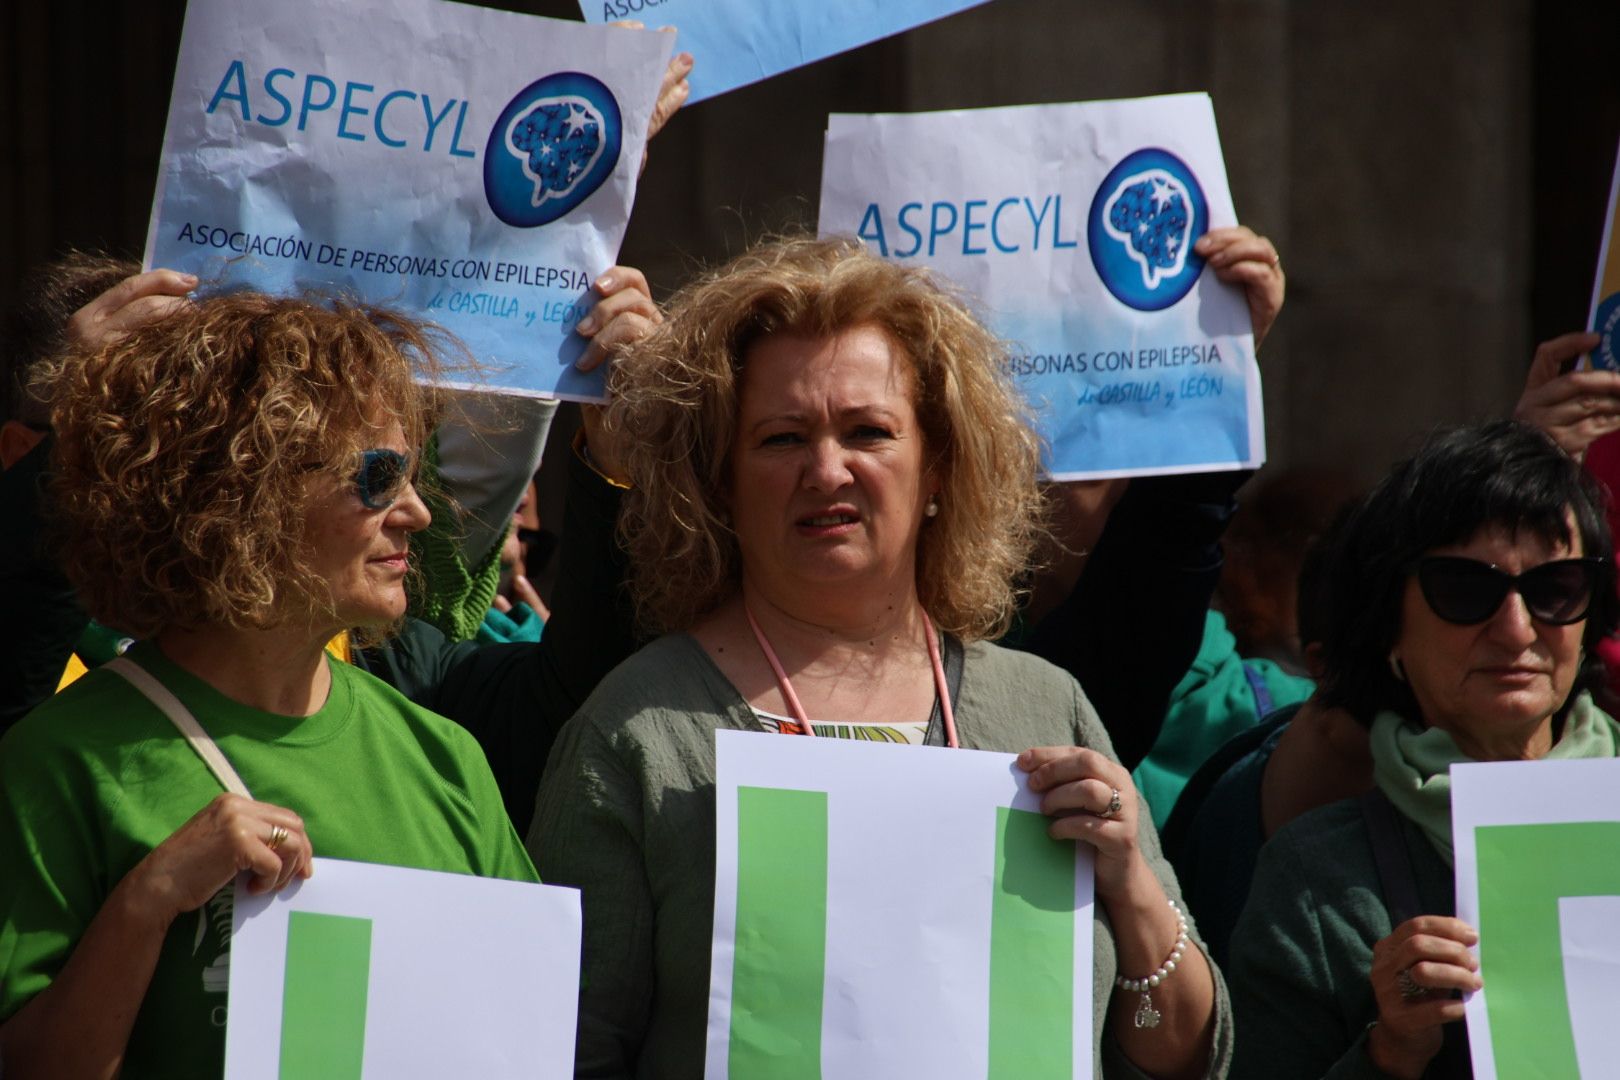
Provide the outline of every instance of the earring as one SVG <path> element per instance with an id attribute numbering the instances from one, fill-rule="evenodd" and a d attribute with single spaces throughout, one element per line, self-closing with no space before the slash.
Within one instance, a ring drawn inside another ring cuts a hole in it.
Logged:
<path id="1" fill-rule="evenodd" d="M 935 495 L 930 497 L 924 512 L 926 517 L 931 518 L 936 517 L 940 509 L 938 497 Z"/>
<path id="2" fill-rule="evenodd" d="M 1406 674 L 1400 660 L 1395 652 L 1392 650 L 1388 657 L 1388 661 L 1392 674 L 1396 680 L 1404 684 L 1408 682 Z"/>

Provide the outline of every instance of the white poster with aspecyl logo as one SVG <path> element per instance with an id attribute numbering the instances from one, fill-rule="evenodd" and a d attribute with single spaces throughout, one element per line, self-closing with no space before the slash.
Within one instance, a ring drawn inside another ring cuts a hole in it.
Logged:
<path id="1" fill-rule="evenodd" d="M 1248 307 L 1241 289 L 1218 282 L 1192 247 L 1208 229 L 1237 225 L 1210 100 L 1204 93 L 1140 99 L 911 114 L 832 115 L 826 137 L 819 228 L 822 235 L 856 236 L 883 258 L 930 267 L 962 288 L 1011 347 L 1005 362 L 1029 399 L 1048 445 L 1047 470 L 1057 480 L 1256 468 L 1265 458 L 1260 384 Z"/>
<path id="2" fill-rule="evenodd" d="M 671 35 L 532 17 L 437 0 L 194 0 L 188 5 L 146 251 L 146 264 L 196 273 L 209 288 L 247 286 L 275 293 L 334 288 L 438 322 L 462 340 L 484 369 L 478 385 L 514 394 L 599 400 L 603 373 L 582 374 L 572 367 L 586 344 L 572 329 L 594 302 L 590 283 L 614 263 L 631 208 L 648 125 L 672 46 Z"/>

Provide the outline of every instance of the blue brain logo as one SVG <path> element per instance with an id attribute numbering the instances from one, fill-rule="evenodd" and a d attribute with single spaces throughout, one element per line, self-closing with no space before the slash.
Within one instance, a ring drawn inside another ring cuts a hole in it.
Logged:
<path id="1" fill-rule="evenodd" d="M 1194 243 L 1208 228 L 1208 211 L 1202 189 L 1186 164 L 1165 150 L 1149 148 L 1130 154 L 1110 171 L 1094 198 L 1088 224 L 1088 240 L 1093 263 L 1107 288 L 1118 300 L 1138 310 L 1160 310 L 1174 304 L 1190 291 L 1202 271 L 1203 261 L 1191 252 Z"/>
<path id="2" fill-rule="evenodd" d="M 622 117 L 612 93 L 598 80 L 582 73 L 566 72 L 544 77 L 523 90 L 505 107 L 491 132 L 484 160 L 486 198 L 497 217 L 511 225 L 530 228 L 561 218 L 589 197 L 611 176 L 618 163 L 622 141 Z"/>
<path id="3" fill-rule="evenodd" d="M 1593 325 L 1593 332 L 1600 334 L 1599 346 L 1591 354 L 1592 365 L 1601 370 L 1620 371 L 1620 292 L 1615 292 L 1606 297 L 1598 306 Z"/>
<path id="4" fill-rule="evenodd" d="M 602 152 L 604 120 L 590 101 L 578 97 L 544 99 L 510 124 L 505 144 L 513 155 L 521 160 L 524 173 L 534 184 L 531 205 L 538 206 L 547 199 L 565 197 L 588 172 Z"/>
<path id="5" fill-rule="evenodd" d="M 1192 219 L 1187 192 L 1167 171 L 1157 169 L 1127 177 L 1119 183 L 1105 205 L 1105 228 L 1111 237 L 1128 247 L 1130 257 L 1141 266 L 1144 287 L 1157 288 L 1161 278 L 1173 276 L 1183 268 L 1191 243 L 1189 237 Z"/>

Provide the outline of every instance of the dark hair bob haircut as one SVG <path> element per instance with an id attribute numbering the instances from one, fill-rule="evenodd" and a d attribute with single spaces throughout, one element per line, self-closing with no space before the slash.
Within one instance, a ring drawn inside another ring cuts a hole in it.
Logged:
<path id="1" fill-rule="evenodd" d="M 1613 549 L 1604 514 L 1604 496 L 1598 484 L 1539 430 L 1511 420 L 1438 432 L 1411 458 L 1398 464 L 1351 515 L 1334 553 L 1321 701 L 1345 709 L 1366 724 L 1380 711 L 1391 710 L 1416 723 L 1421 717 L 1409 687 L 1393 675 L 1388 658 L 1399 634 L 1404 591 L 1415 560 L 1438 547 L 1465 542 L 1486 528 L 1502 528 L 1515 535 L 1525 531 L 1549 543 L 1573 545 L 1570 521 L 1578 533 L 1582 554 L 1603 560 L 1582 641 L 1588 652 L 1620 622 Z"/>

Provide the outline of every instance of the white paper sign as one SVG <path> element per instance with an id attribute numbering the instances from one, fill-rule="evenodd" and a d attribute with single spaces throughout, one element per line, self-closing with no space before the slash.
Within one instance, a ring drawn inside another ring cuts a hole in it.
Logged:
<path id="1" fill-rule="evenodd" d="M 1092 1068 L 1093 878 L 1090 848 L 1046 837 L 1048 823 L 1012 755 L 722 731 L 717 733 L 717 868 L 706 1076 L 711 1080 L 781 1074 L 784 1061 L 794 1076 L 911 1078 L 1090 1077 Z"/>
<path id="2" fill-rule="evenodd" d="M 315 859 L 315 876 L 270 896 L 251 896 L 238 884 L 233 915 L 225 1078 L 229 1080 L 277 1080 L 292 1076 L 351 1076 L 374 1080 L 435 1080 L 455 1076 L 487 1078 L 570 1078 L 573 1074 L 580 964 L 581 920 L 578 891 L 573 889 L 328 859 Z"/>
<path id="3" fill-rule="evenodd" d="M 603 372 L 583 375 L 572 368 L 586 344 L 572 329 L 594 302 L 590 282 L 615 261 L 633 199 L 650 115 L 672 43 L 670 35 L 543 19 L 438 0 L 192 0 L 187 9 L 145 262 L 196 273 L 205 282 L 288 294 L 311 286 L 338 287 L 433 320 L 453 331 L 490 370 L 487 388 L 532 395 L 598 399 Z"/>
<path id="4" fill-rule="evenodd" d="M 1014 344 L 1010 368 L 1035 407 L 1049 447 L 1048 470 L 1058 479 L 1207 471 L 1259 466 L 1265 456 L 1260 384 L 1247 305 L 1241 290 L 1218 282 L 1191 247 L 1209 228 L 1236 225 L 1210 99 L 1202 93 L 1141 99 L 917 114 L 833 115 L 826 137 L 819 231 L 823 235 L 859 236 L 874 253 L 906 263 L 925 263 L 965 289 L 979 303 L 993 330 Z"/>
<path id="5" fill-rule="evenodd" d="M 1620 1008 L 1620 940 L 1614 932 L 1620 915 L 1620 759 L 1461 764 L 1452 767 L 1452 805 L 1458 916 L 1478 930 L 1483 991 L 1469 997 L 1466 1004 L 1474 1075 L 1478 1080 L 1527 1076 L 1605 1077 L 1614 1072 L 1615 1016 Z"/>

